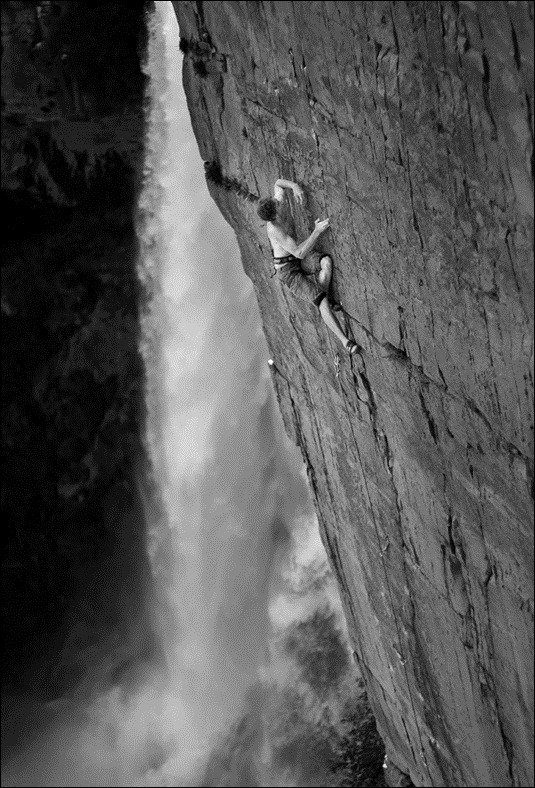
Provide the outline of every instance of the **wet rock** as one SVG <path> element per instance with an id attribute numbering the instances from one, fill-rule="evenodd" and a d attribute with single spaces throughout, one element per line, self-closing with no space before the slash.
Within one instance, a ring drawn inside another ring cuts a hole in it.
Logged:
<path id="1" fill-rule="evenodd" d="M 195 133 L 203 160 L 217 163 L 219 177 L 207 179 L 212 195 L 237 235 L 245 270 L 255 287 L 273 364 L 272 375 L 286 429 L 301 448 L 326 550 L 339 582 L 352 641 L 380 732 L 399 769 L 418 785 L 533 785 L 533 320 L 532 217 L 533 7 L 531 3 L 208 3 L 174 2 L 185 50 L 183 76 Z M 293 301 L 270 274 L 270 248 L 252 198 L 269 195 L 278 176 L 295 180 L 306 189 L 305 207 L 288 204 L 298 238 L 309 234 L 315 217 L 329 215 L 332 227 L 321 243 L 334 259 L 334 296 L 343 303 L 346 328 L 363 349 L 357 360 L 334 360 L 338 348 L 312 307 Z M 196 66 L 203 40 L 211 45 L 210 62 L 226 62 L 226 71 Z"/>
<path id="2" fill-rule="evenodd" d="M 385 784 L 391 788 L 407 788 L 414 785 L 409 776 L 400 770 L 391 759 L 385 756 L 383 767 Z"/>

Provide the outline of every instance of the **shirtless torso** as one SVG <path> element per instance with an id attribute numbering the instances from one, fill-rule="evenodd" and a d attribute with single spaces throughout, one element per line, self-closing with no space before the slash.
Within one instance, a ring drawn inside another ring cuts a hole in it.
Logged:
<path id="1" fill-rule="evenodd" d="M 268 221 L 266 226 L 267 232 L 275 258 L 290 255 L 302 259 L 311 251 L 320 235 L 328 229 L 330 220 L 316 220 L 314 229 L 309 237 L 299 245 L 288 229 L 289 222 L 283 207 L 284 193 L 284 188 L 291 188 L 298 202 L 302 204 L 304 197 L 302 189 L 292 182 L 279 179 L 275 185 L 273 199 L 277 207 L 277 215 L 272 221 Z"/>
<path id="2" fill-rule="evenodd" d="M 272 248 L 273 258 L 278 259 L 282 258 L 288 255 L 289 253 L 281 244 L 278 239 L 278 234 L 275 229 L 271 222 L 267 224 L 267 232 L 270 243 Z"/>
<path id="3" fill-rule="evenodd" d="M 272 248 L 272 252 L 275 259 L 284 257 L 291 253 L 296 257 L 295 252 L 291 252 L 287 249 L 288 241 L 293 241 L 294 246 L 297 248 L 297 244 L 290 233 L 289 223 L 286 218 L 283 211 L 284 189 L 275 184 L 273 197 L 279 205 L 278 213 L 276 222 L 267 222 L 266 228 L 268 237 Z"/>

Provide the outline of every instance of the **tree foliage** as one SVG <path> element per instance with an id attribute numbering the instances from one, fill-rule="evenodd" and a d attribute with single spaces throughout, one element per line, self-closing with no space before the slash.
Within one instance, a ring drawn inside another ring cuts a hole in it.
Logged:
<path id="1" fill-rule="evenodd" d="M 281 680 L 274 655 L 273 674 L 277 679 L 260 682 L 252 695 L 254 702 L 248 701 L 242 718 L 212 754 L 202 785 L 212 786 L 284 784 L 312 787 L 385 786 L 383 772 L 384 746 L 378 734 L 362 683 L 351 661 L 334 613 L 329 608 L 321 608 L 306 620 L 290 625 L 280 644 L 282 654 L 289 659 L 294 668 Z"/>
<path id="2" fill-rule="evenodd" d="M 284 646 L 287 654 L 293 658 L 301 669 L 302 679 L 307 682 L 318 696 L 323 699 L 330 692 L 337 687 L 342 677 L 349 667 L 349 657 L 346 646 L 342 639 L 342 635 L 336 623 L 335 613 L 324 608 L 316 610 L 310 618 L 297 624 L 286 636 Z"/>

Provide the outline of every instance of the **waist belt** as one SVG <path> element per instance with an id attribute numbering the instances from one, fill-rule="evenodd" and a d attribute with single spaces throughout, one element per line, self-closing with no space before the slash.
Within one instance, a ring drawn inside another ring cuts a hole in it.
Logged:
<path id="1" fill-rule="evenodd" d="M 279 261 L 274 263 L 274 267 L 278 269 L 285 265 L 294 260 L 300 264 L 300 260 L 293 255 L 290 254 L 283 257 L 273 257 L 274 261 Z"/>
<path id="2" fill-rule="evenodd" d="M 271 276 L 272 278 L 278 270 L 287 265 L 293 261 L 300 263 L 300 260 L 293 255 L 288 255 L 283 257 L 277 258 L 273 258 L 274 260 L 279 262 L 274 262 L 273 266 L 275 270 Z"/>

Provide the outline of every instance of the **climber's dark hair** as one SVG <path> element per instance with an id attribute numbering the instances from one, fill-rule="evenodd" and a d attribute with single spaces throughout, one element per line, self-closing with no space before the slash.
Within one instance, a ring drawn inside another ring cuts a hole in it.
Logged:
<path id="1" fill-rule="evenodd" d="M 276 218 L 277 212 L 277 202 L 272 198 L 264 198 L 259 201 L 257 212 L 258 216 L 264 221 L 272 221 Z"/>

